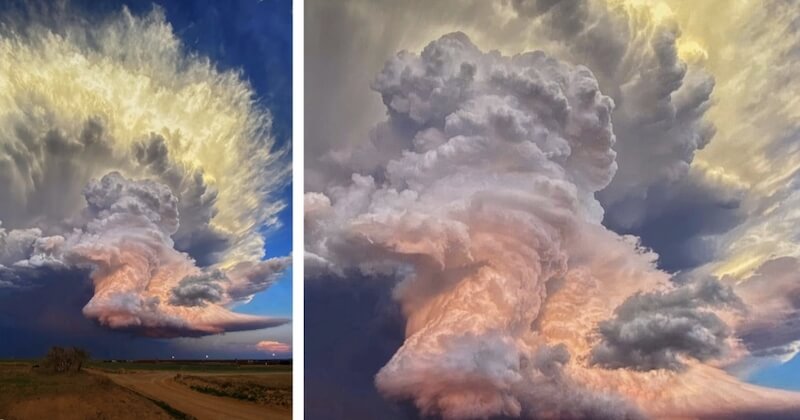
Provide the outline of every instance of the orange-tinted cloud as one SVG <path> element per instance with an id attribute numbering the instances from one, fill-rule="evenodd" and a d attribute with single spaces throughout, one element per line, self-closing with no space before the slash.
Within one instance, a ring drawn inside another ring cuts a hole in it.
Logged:
<path id="1" fill-rule="evenodd" d="M 269 341 L 265 340 L 260 342 L 256 344 L 256 348 L 259 350 L 270 353 L 287 353 L 291 351 L 291 345 L 275 341 Z"/>

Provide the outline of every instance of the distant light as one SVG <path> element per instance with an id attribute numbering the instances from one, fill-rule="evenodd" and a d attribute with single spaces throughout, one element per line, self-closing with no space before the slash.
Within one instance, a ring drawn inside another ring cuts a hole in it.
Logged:
<path id="1" fill-rule="evenodd" d="M 273 358 L 276 354 L 274 353 L 272 353 Z"/>
<path id="2" fill-rule="evenodd" d="M 208 359 L 209 357 L 210 356 L 206 355 L 205 358 Z"/>

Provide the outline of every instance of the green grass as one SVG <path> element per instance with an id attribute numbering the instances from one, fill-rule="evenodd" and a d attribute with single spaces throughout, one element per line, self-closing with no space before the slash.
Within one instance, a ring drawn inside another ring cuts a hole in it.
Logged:
<path id="1" fill-rule="evenodd" d="M 2 359 L 0 362 L 0 366 L 12 366 L 16 365 L 21 366 L 28 366 L 38 363 L 42 360 L 38 359 Z"/>
<path id="2" fill-rule="evenodd" d="M 221 363 L 188 363 L 166 362 L 151 363 L 131 362 L 90 362 L 86 367 L 91 368 L 114 372 L 142 370 L 151 371 L 203 372 L 230 373 L 267 373 L 288 372 L 292 372 L 292 366 L 288 365 L 236 365 Z"/>
<path id="3" fill-rule="evenodd" d="M 223 397 L 229 396 L 229 395 L 214 388 L 204 386 L 190 385 L 190 388 L 196 391 L 212 395 Z M 252 398 L 247 398 L 235 397 L 242 399 L 255 400 Z"/>
<path id="4" fill-rule="evenodd" d="M 76 383 L 85 385 L 89 385 L 93 384 L 94 378 L 84 373 L 69 373 L 60 375 L 56 375 L 45 372 L 32 370 L 30 363 L 3 363 L 0 373 L 0 400 L 3 400 L 2 396 L 8 396 L 13 395 L 17 397 L 26 397 L 36 395 L 49 394 L 53 394 L 72 389 Z"/>
<path id="5" fill-rule="evenodd" d="M 254 402 L 262 404 L 283 407 L 291 407 L 292 378 L 290 374 L 248 376 L 242 375 L 218 376 L 198 376 L 177 374 L 174 380 L 196 391 L 222 397 L 227 397 Z"/>

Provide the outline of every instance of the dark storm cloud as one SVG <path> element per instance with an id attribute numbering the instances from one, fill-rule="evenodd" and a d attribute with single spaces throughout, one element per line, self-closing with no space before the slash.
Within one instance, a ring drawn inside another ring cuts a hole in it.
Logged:
<path id="1" fill-rule="evenodd" d="M 689 357 L 703 361 L 722 356 L 727 349 L 726 339 L 732 334 L 727 325 L 708 308 L 742 308 L 742 303 L 729 286 L 724 285 L 715 279 L 709 278 L 666 292 L 656 292 L 636 295 L 629 298 L 614 311 L 615 318 L 600 323 L 598 330 L 602 340 L 592 349 L 592 363 L 609 369 L 628 368 L 644 371 L 658 369 L 680 370 L 685 366 L 680 358 Z"/>
<path id="2" fill-rule="evenodd" d="M 618 221 L 624 217 L 608 216 L 603 222 L 610 228 L 620 233 L 636 235 L 641 238 L 643 245 L 653 249 L 659 254 L 658 267 L 667 271 L 674 272 L 693 268 L 714 260 L 718 255 L 718 245 L 717 236 L 737 226 L 746 219 L 746 214 L 742 206 L 743 191 L 714 181 L 701 173 L 690 173 L 687 177 L 675 183 L 656 185 L 650 188 L 647 200 L 627 199 L 607 206 L 606 215 L 619 215 L 628 212 L 638 213 L 639 222 L 633 226 L 622 225 Z"/>
<path id="3" fill-rule="evenodd" d="M 704 148 L 715 134 L 715 128 L 705 117 L 715 85 L 714 78 L 696 63 L 686 63 L 678 57 L 676 44 L 681 31 L 674 22 L 647 23 L 642 10 L 611 10 L 602 3 L 585 0 L 515 0 L 513 4 L 519 15 L 535 20 L 552 40 L 562 43 L 571 62 L 588 65 L 598 79 L 601 89 L 615 100 L 616 107 L 613 118 L 619 169 L 611 184 L 597 195 L 606 212 L 604 223 L 615 231 L 641 236 L 644 244 L 660 254 L 659 267 L 671 271 L 692 268 L 712 260 L 716 253 L 714 237 L 738 225 L 744 218 L 738 207 L 743 192 L 719 180 L 709 180 L 707 175 L 689 169 L 696 152 Z"/>
<path id="4" fill-rule="evenodd" d="M 129 333 L 109 330 L 81 314 L 81 309 L 93 294 L 93 287 L 87 273 L 81 270 L 61 270 L 42 269 L 33 271 L 18 270 L 14 273 L 22 278 L 25 288 L 9 292 L 0 289 L 0 334 L 3 338 L 3 344 L 0 348 L 0 358 L 27 358 L 44 356 L 49 347 L 56 345 L 73 345 L 86 348 L 94 358 L 142 358 L 151 357 L 155 354 L 169 354 L 167 343 L 134 336 Z"/>
<path id="5" fill-rule="evenodd" d="M 0 288 L 0 335 L 3 344 L 0 348 L 0 358 L 37 358 L 43 356 L 52 345 L 77 346 L 87 349 L 94 359 L 168 359 L 173 355 L 177 358 L 198 358 L 208 354 L 231 358 L 242 357 L 258 358 L 263 356 L 249 348 L 252 344 L 233 344 L 220 348 L 216 341 L 206 341 L 196 338 L 188 338 L 177 341 L 153 338 L 142 333 L 147 331 L 123 330 L 110 330 L 97 322 L 82 315 L 82 308 L 93 296 L 95 290 L 86 271 L 72 269 L 41 269 L 37 270 L 16 270 L 15 273 L 26 287 L 11 291 Z M 230 333 L 231 340 L 241 334 L 256 334 L 254 330 L 249 333 Z"/>
<path id="6" fill-rule="evenodd" d="M 642 420 L 646 418 L 640 409 L 617 394 L 590 391 L 580 386 L 571 379 L 565 369 L 571 358 L 568 348 L 563 344 L 541 346 L 527 363 L 539 374 L 532 385 L 527 384 L 519 391 L 527 406 L 523 414 L 524 418 L 545 420 L 555 418 L 612 420 L 616 419 L 635 420 Z"/>
<path id="7" fill-rule="evenodd" d="M 797 342 L 800 338 L 800 259 L 793 257 L 781 257 L 766 261 L 750 276 L 739 282 L 735 289 L 753 305 L 752 315 L 739 328 L 738 335 L 749 351 L 756 356 L 784 356 L 796 353 L 799 347 Z"/>
<path id="8" fill-rule="evenodd" d="M 585 29 L 586 21 L 589 16 L 589 5 L 587 1 L 583 0 L 513 0 L 513 7 L 522 15 L 533 17 L 537 17 L 545 15 L 549 25 L 563 37 L 570 37 L 574 36 Z"/>
<path id="9" fill-rule="evenodd" d="M 419 418 L 415 408 L 385 400 L 374 387 L 374 377 L 404 341 L 404 322 L 398 303 L 391 298 L 393 284 L 389 279 L 374 278 L 366 279 L 356 274 L 344 279 L 321 273 L 305 280 L 305 329 L 315 333 L 305 335 L 305 383 L 306 415 L 310 418 L 321 418 L 336 420 L 378 418 L 398 420 Z"/>
<path id="10" fill-rule="evenodd" d="M 227 249 L 231 239 L 213 227 L 210 223 L 216 212 L 215 206 L 218 194 L 215 188 L 209 186 L 204 182 L 202 170 L 191 170 L 172 161 L 169 156 L 169 151 L 163 137 L 153 133 L 148 140 L 135 144 L 132 153 L 139 165 L 150 175 L 164 181 L 179 198 L 179 210 L 181 221 L 178 231 L 172 236 L 177 249 L 188 253 L 202 266 L 208 266 L 218 261 L 219 255 Z"/>
<path id="11" fill-rule="evenodd" d="M 63 236 L 43 236 L 39 229 L 0 231 L 1 258 L 0 269 L 14 273 L 3 275 L 3 286 L 16 286 L 20 283 L 19 272 L 53 268 L 65 269 L 88 268 L 97 293 L 82 308 L 83 314 L 108 327 L 153 337 L 200 336 L 224 332 L 264 328 L 285 324 L 288 320 L 280 318 L 268 318 L 234 313 L 223 307 L 233 301 L 244 301 L 273 284 L 290 263 L 289 256 L 254 262 L 239 262 L 225 272 L 226 280 L 218 270 L 201 272 L 187 255 L 174 249 L 170 236 L 178 230 L 179 222 L 178 200 L 168 186 L 151 180 L 139 181 L 128 179 L 117 172 L 111 172 L 100 179 L 91 181 L 82 191 L 87 204 L 82 214 L 84 225 Z M 202 313 L 203 307 L 212 305 L 207 314 Z"/>
<path id="12" fill-rule="evenodd" d="M 171 294 L 170 303 L 174 305 L 183 306 L 204 306 L 209 302 L 215 303 L 221 301 L 224 297 L 224 287 L 219 283 L 227 280 L 223 273 L 218 270 L 209 270 L 196 275 L 191 275 L 182 279 L 176 287 L 172 289 Z"/>

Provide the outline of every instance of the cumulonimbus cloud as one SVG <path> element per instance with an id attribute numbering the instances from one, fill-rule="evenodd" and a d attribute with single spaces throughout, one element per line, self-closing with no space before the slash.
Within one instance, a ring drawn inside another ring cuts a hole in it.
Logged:
<path id="1" fill-rule="evenodd" d="M 280 325 L 288 320 L 232 313 L 230 307 L 269 287 L 289 265 L 288 256 L 264 261 L 264 241 L 260 228 L 277 225 L 277 213 L 286 205 L 273 195 L 290 181 L 286 148 L 275 147 L 269 111 L 258 105 L 253 90 L 237 71 L 221 71 L 208 59 L 184 49 L 159 8 L 139 17 L 125 9 L 102 17 L 85 17 L 68 3 L 34 8 L 6 21 L 0 30 L 0 218 L 0 286 L 26 287 L 26 279 L 41 269 L 86 271 L 95 285 L 95 294 L 82 310 L 84 314 L 106 326 L 152 336 L 192 336 Z"/>
<path id="2" fill-rule="evenodd" d="M 389 117 L 374 128 L 370 143 L 351 154 L 352 180 L 306 196 L 306 258 L 309 276 L 331 282 L 341 277 L 394 280 L 393 296 L 406 316 L 405 340 L 374 380 L 385 397 L 412 400 L 423 414 L 454 418 L 519 417 L 635 418 L 646 415 L 704 415 L 723 410 L 800 406 L 800 396 L 745 385 L 719 368 L 739 351 L 729 326 L 741 304 L 731 290 L 713 279 L 677 287 L 668 274 L 655 268 L 656 255 L 640 247 L 635 237 L 617 235 L 600 225 L 604 211 L 594 194 L 608 186 L 617 171 L 612 99 L 603 94 L 591 69 L 572 65 L 539 51 L 510 56 L 479 50 L 464 33 L 452 33 L 432 42 L 418 54 L 403 51 L 388 61 L 371 86 L 382 96 Z M 697 387 L 718 382 L 719 392 L 698 395 Z M 629 331 L 642 333 L 629 341 Z"/>

